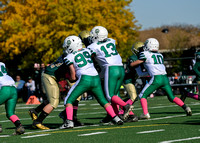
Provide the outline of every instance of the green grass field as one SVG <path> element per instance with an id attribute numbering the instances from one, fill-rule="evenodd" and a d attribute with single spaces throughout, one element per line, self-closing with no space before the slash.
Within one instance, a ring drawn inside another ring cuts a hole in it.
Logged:
<path id="1" fill-rule="evenodd" d="M 169 102 L 166 96 L 160 96 L 152 98 L 148 98 L 148 105 L 151 119 L 147 120 L 139 120 L 138 122 L 126 123 L 122 126 L 112 125 L 99 125 L 99 121 L 104 117 L 105 117 L 106 113 L 102 107 L 94 100 L 80 101 L 79 108 L 78 117 L 81 122 L 85 123 L 85 126 L 81 127 L 77 127 L 73 129 L 69 129 L 61 130 L 57 128 L 62 124 L 62 120 L 58 116 L 59 112 L 64 109 L 63 102 L 60 103 L 58 108 L 53 111 L 44 122 L 45 125 L 51 128 L 51 130 L 45 130 L 33 129 L 31 125 L 32 121 L 28 114 L 28 109 L 29 109 L 38 105 L 25 105 L 25 103 L 18 103 L 16 109 L 16 113 L 19 117 L 26 130 L 25 134 L 18 136 L 10 136 L 14 131 L 14 125 L 6 118 L 5 113 L 4 105 L 0 105 L 0 123 L 3 127 L 3 131 L 0 135 L 0 143 L 59 143 L 63 142 L 72 143 L 127 143 L 169 143 L 173 142 L 196 143 L 200 142 L 200 114 L 199 110 L 200 102 L 196 100 L 189 98 L 186 99 L 185 103 L 191 107 L 194 116 L 189 116 L 187 117 L 183 109 L 173 103 Z M 137 101 L 134 105 L 134 113 L 139 116 L 142 112 L 140 102 Z"/>

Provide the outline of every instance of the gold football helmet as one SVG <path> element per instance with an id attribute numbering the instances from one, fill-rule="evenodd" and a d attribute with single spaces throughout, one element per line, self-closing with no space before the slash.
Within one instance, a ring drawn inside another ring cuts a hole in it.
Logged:
<path id="1" fill-rule="evenodd" d="M 137 42 L 133 44 L 131 51 L 136 55 L 143 50 L 144 44 L 143 42 Z"/>
<path id="2" fill-rule="evenodd" d="M 84 49 L 86 47 L 91 44 L 90 32 L 86 30 L 85 30 L 81 32 L 80 33 L 78 36 L 82 41 Z M 84 46 L 85 44 L 85 47 Z"/>

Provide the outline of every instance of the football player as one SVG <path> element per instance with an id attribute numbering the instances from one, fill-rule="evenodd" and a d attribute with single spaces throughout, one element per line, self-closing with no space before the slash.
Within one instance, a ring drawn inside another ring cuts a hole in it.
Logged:
<path id="1" fill-rule="evenodd" d="M 128 94 L 130 98 L 125 102 L 128 103 L 132 105 L 136 100 L 137 96 L 137 93 L 134 85 L 138 77 L 143 77 L 148 75 L 148 73 L 143 71 L 142 67 L 140 65 L 136 67 L 131 67 L 130 64 L 135 61 L 138 60 L 138 54 L 143 51 L 144 42 L 138 42 L 134 43 L 131 50 L 133 53 L 134 54 L 127 59 L 127 64 L 125 70 L 125 77 L 123 83 L 123 85 Z M 135 114 L 131 111 L 128 118 L 125 122 L 133 122 L 138 121 L 138 117 L 134 115 Z M 123 110 L 121 109 L 119 113 L 120 115 L 123 114 Z"/>
<path id="2" fill-rule="evenodd" d="M 82 31 L 81 31 L 78 36 L 81 40 L 83 45 L 83 49 L 84 48 L 91 44 L 90 36 L 90 32 L 86 30 Z M 74 126 L 80 126 L 85 125 L 79 121 L 78 121 L 77 117 L 78 103 L 80 102 L 81 98 L 81 97 L 80 95 L 74 103 L 73 106 L 74 110 L 73 111 L 73 116 Z M 67 117 L 66 116 L 66 110 L 63 110 L 59 115 L 59 117 L 63 119 L 63 121 L 65 121 Z M 70 87 L 71 88 L 75 83 L 74 81 L 73 83 L 71 82 L 67 79 L 67 82 Z M 83 95 L 83 97 L 87 95 L 86 91 L 85 93 L 83 93 L 82 97 Z"/>
<path id="3" fill-rule="evenodd" d="M 140 119 L 149 119 L 150 117 L 150 115 L 148 111 L 147 102 L 147 97 L 157 89 L 160 88 L 164 90 L 167 94 L 169 101 L 173 102 L 184 109 L 187 115 L 190 116 L 192 115 L 192 111 L 191 111 L 190 107 L 186 106 L 183 102 L 183 101 L 173 95 L 172 88 L 171 88 L 164 63 L 163 55 L 162 54 L 158 52 L 159 48 L 159 42 L 154 38 L 150 38 L 146 40 L 144 46 L 144 52 L 141 52 L 138 59 L 130 64 L 130 66 L 134 66 L 133 67 L 143 63 L 148 72 L 151 77 L 151 79 L 145 86 L 139 95 L 140 100 L 143 111 L 143 114 L 141 114 Z"/>
<path id="4" fill-rule="evenodd" d="M 6 67 L 4 63 L 2 62 L 0 62 L 0 105 L 4 103 L 5 103 L 6 115 L 9 120 L 11 120 L 16 127 L 14 135 L 19 135 L 24 134 L 25 130 L 20 121 L 17 115 L 15 115 L 15 109 L 17 101 L 17 90 L 15 86 L 15 82 L 7 73 Z M 0 132 L 2 132 L 2 128 L 0 124 Z"/>
<path id="5" fill-rule="evenodd" d="M 106 28 L 101 26 L 95 26 L 91 31 L 90 33 L 91 37 L 93 43 L 88 46 L 87 48 L 91 50 L 95 59 L 101 68 L 101 72 L 100 75 L 104 80 L 104 90 L 107 100 L 112 103 L 111 104 L 116 114 L 118 114 L 118 109 L 117 105 L 122 106 L 120 107 L 124 110 L 124 114 L 122 118 L 124 121 L 129 116 L 129 112 L 133 109 L 132 105 L 126 103 L 118 96 L 117 95 L 120 89 L 121 84 L 122 85 L 125 74 L 124 68 L 123 65 L 122 60 L 116 49 L 115 40 L 110 38 L 108 38 L 108 32 Z M 105 120 L 100 121 L 104 123 Z"/>
<path id="6" fill-rule="evenodd" d="M 184 88 L 179 91 L 181 91 L 181 95 L 180 99 L 184 102 L 186 98 L 187 97 L 188 97 L 192 98 L 196 100 L 200 100 L 200 94 L 199 96 L 200 92 L 199 93 L 200 89 L 200 52 L 199 50 L 196 54 L 195 52 L 196 58 L 196 63 L 194 65 L 193 69 L 196 74 L 197 84 L 198 84 L 197 87 L 199 91 L 198 90 L 198 94 L 191 93 L 186 90 L 188 89 L 184 89 Z"/>
<path id="7" fill-rule="evenodd" d="M 59 100 L 60 92 L 59 87 L 57 82 L 63 77 L 64 79 L 65 77 L 66 72 L 70 72 L 69 71 L 68 67 L 64 64 L 63 59 L 66 55 L 65 51 L 63 51 L 63 54 L 54 62 L 45 68 L 45 70 L 41 77 L 42 83 L 44 87 L 46 95 L 48 99 L 35 108 L 29 110 L 29 114 L 31 117 L 33 121 L 32 127 L 44 130 L 46 130 L 50 128 L 45 126 L 42 123 L 45 118 L 58 106 L 59 102 Z M 74 108 L 74 121 L 76 126 L 78 126 L 83 125 L 78 121 L 77 116 L 77 114 L 78 104 L 79 100 L 78 100 L 74 103 L 74 107 L 77 107 L 77 108 Z M 59 116 L 62 118 L 65 118 L 60 114 Z"/>
<path id="8" fill-rule="evenodd" d="M 112 107 L 105 98 L 102 89 L 100 82 L 100 77 L 99 79 L 98 73 L 94 67 L 91 57 L 91 51 L 88 49 L 82 47 L 82 42 L 80 38 L 76 36 L 68 36 L 64 41 L 63 47 L 67 50 L 65 51 L 69 54 L 64 58 L 66 65 L 68 65 L 70 70 L 71 81 L 76 81 L 76 82 L 72 87 L 68 93 L 65 99 L 64 103 L 66 107 L 67 120 L 65 122 L 60 128 L 61 129 L 65 129 L 72 128 L 74 127 L 73 118 L 73 104 L 77 97 L 86 92 L 90 90 L 94 93 L 94 95 L 101 106 L 104 107 L 108 114 L 113 118 L 113 122 L 119 125 L 123 125 L 123 121 L 117 116 L 116 115 Z"/>

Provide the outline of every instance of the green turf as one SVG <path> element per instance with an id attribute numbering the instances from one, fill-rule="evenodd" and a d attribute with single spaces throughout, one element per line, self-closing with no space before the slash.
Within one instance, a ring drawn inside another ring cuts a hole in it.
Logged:
<path id="1" fill-rule="evenodd" d="M 74 142 L 75 143 L 108 143 L 106 142 L 113 143 L 154 143 L 173 140 L 178 140 L 173 142 L 195 143 L 200 142 L 200 114 L 199 110 L 200 102 L 191 98 L 187 98 L 185 102 L 188 105 L 192 108 L 193 116 L 187 117 L 183 109 L 173 103 L 168 101 L 167 97 L 163 96 L 159 96 L 154 98 L 148 98 L 148 105 L 151 118 L 150 120 L 141 120 L 138 122 L 126 123 L 121 126 L 114 125 L 100 126 L 93 126 L 95 125 L 99 125 L 99 121 L 104 117 L 105 117 L 106 113 L 102 107 L 95 101 L 97 100 L 80 101 L 78 116 L 81 122 L 85 123 L 86 126 L 79 128 L 60 130 L 57 128 L 62 124 L 62 120 L 58 116 L 59 112 L 64 109 L 63 102 L 61 102 L 59 107 L 52 112 L 49 116 L 43 123 L 52 129 L 48 131 L 44 131 L 37 129 L 33 129 L 31 125 L 32 123 L 27 111 L 30 108 L 37 106 L 38 105 L 25 105 L 25 103 L 18 103 L 16 109 L 16 113 L 19 117 L 27 132 L 23 135 L 18 136 L 14 136 L 4 137 L 7 135 L 11 135 L 14 131 L 14 126 L 11 122 L 6 119 L 4 105 L 0 105 L 0 123 L 3 127 L 3 133 L 0 134 L 0 143 L 58 143 L 63 142 L 70 143 Z M 142 112 L 142 110 L 139 101 L 134 104 L 134 113 L 139 116 Z M 96 133 L 100 132 L 102 133 L 94 135 L 80 136 L 84 134 Z M 154 130 L 158 132 L 144 133 L 144 131 L 152 131 Z M 36 135 L 40 135 L 42 136 L 33 137 Z M 180 139 L 186 139 L 182 141 Z"/>

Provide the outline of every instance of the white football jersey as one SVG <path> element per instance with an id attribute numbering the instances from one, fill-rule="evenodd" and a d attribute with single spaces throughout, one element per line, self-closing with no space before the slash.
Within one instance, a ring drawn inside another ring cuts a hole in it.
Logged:
<path id="1" fill-rule="evenodd" d="M 87 75 L 94 76 L 98 75 L 98 74 L 94 66 L 93 62 L 91 58 L 91 53 L 89 49 L 84 48 L 79 51 L 77 51 L 67 55 L 64 59 L 65 63 L 68 65 L 73 64 L 75 68 L 76 72 L 76 76 L 79 78 L 82 75 Z"/>
<path id="2" fill-rule="evenodd" d="M 145 52 L 141 52 L 139 56 L 139 60 L 144 60 L 144 62 L 145 60 L 144 65 L 148 72 L 150 76 L 159 75 L 163 75 L 167 74 L 166 71 L 166 69 L 164 63 L 163 55 L 161 53 L 148 51 L 143 51 Z"/>
<path id="3" fill-rule="evenodd" d="M 4 63 L 0 62 L 0 88 L 3 86 L 15 86 L 15 81 L 12 79 L 13 78 L 8 75 L 7 74 L 6 68 Z"/>
<path id="4" fill-rule="evenodd" d="M 101 42 L 93 43 L 86 48 L 90 49 L 92 52 L 93 53 L 97 54 L 96 55 L 95 59 L 101 67 L 101 68 L 107 66 L 123 66 L 122 62 L 122 58 L 121 57 L 118 53 L 116 49 L 115 40 L 110 38 L 108 38 L 107 41 L 103 42 Z"/>

